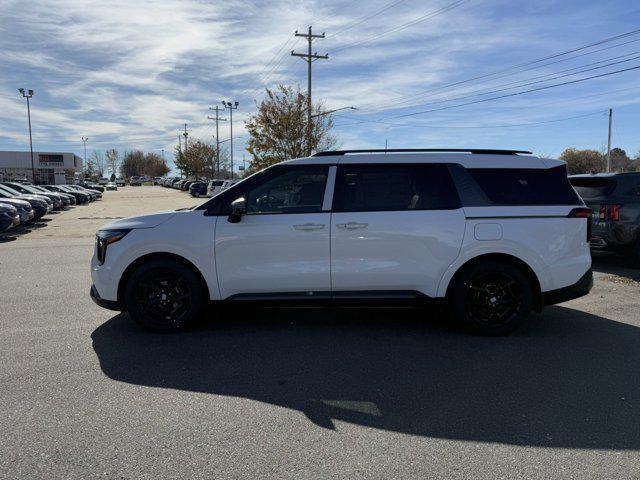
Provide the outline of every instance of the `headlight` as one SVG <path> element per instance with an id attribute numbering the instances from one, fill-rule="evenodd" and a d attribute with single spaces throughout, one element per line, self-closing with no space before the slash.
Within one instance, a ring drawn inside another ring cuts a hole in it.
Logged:
<path id="1" fill-rule="evenodd" d="M 107 246 L 120 240 L 128 233 L 130 232 L 130 229 L 122 229 L 118 230 L 99 230 L 96 234 L 96 252 L 99 265 L 103 265 L 106 257 Z"/>

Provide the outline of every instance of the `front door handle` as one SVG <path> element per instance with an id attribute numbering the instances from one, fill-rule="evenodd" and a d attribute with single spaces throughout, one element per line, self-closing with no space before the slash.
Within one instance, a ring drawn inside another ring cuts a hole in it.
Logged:
<path id="1" fill-rule="evenodd" d="M 368 225 L 368 223 L 349 222 L 347 223 L 343 223 L 337 224 L 338 229 L 339 228 L 346 229 L 357 229 L 366 228 Z"/>
<path id="2" fill-rule="evenodd" d="M 307 224 L 302 224 L 294 225 L 294 229 L 299 230 L 307 231 L 312 230 L 317 230 L 325 228 L 325 224 L 321 224 L 305 223 Z"/>

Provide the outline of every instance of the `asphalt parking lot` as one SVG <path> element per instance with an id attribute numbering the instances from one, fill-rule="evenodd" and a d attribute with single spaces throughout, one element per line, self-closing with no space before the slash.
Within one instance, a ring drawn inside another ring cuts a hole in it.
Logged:
<path id="1" fill-rule="evenodd" d="M 180 335 L 149 334 L 134 326 L 125 315 L 101 309 L 91 302 L 89 265 L 95 229 L 115 218 L 188 206 L 198 202 L 182 192 L 160 187 L 128 187 L 104 194 L 104 200 L 46 217 L 44 222 L 0 238 L 0 477 L 5 478 L 373 478 L 640 478 L 640 271 L 626 268 L 624 258 L 600 257 L 595 260 L 596 284 L 590 296 L 547 309 L 514 336 L 503 338 L 470 337 L 448 329 L 436 312 L 407 309 L 268 309 L 212 312 L 210 327 Z"/>

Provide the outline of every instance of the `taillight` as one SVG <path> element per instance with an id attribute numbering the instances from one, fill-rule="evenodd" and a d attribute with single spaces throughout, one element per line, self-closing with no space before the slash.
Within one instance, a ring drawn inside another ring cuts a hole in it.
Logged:
<path id="1" fill-rule="evenodd" d="M 567 216 L 567 218 L 587 218 L 587 242 L 590 242 L 591 238 L 592 228 L 592 218 L 593 210 L 589 208 L 583 207 L 573 208 Z"/>
<path id="2" fill-rule="evenodd" d="M 620 217 L 620 213 L 621 205 L 617 204 L 604 204 L 600 206 L 599 215 L 599 219 L 604 220 L 619 221 Z"/>

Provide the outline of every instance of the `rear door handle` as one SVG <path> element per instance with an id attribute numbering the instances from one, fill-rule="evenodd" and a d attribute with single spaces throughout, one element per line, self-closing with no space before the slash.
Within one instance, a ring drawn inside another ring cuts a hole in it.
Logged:
<path id="1" fill-rule="evenodd" d="M 337 224 L 338 229 L 339 228 L 346 229 L 357 229 L 366 228 L 368 225 L 368 223 L 349 222 L 347 223 L 343 223 Z"/>
<path id="2" fill-rule="evenodd" d="M 307 224 L 302 224 L 294 225 L 294 229 L 299 230 L 307 231 L 312 230 L 317 230 L 325 228 L 325 224 L 321 224 L 305 223 Z"/>

